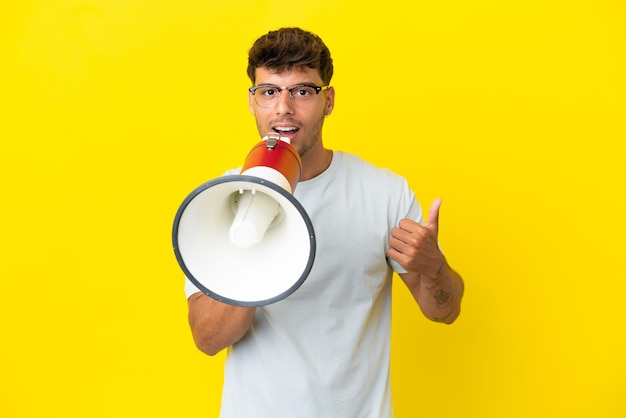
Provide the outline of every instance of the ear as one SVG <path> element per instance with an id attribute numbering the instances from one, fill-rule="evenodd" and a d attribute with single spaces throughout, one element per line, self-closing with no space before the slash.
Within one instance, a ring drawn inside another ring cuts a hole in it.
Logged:
<path id="1" fill-rule="evenodd" d="M 330 87 L 326 92 L 325 114 L 325 116 L 329 116 L 332 112 L 334 108 L 335 92 L 334 87 Z"/>
<path id="2" fill-rule="evenodd" d="M 254 103 L 254 99 L 252 93 L 248 92 L 249 106 L 250 111 L 253 116 L 255 116 Z"/>

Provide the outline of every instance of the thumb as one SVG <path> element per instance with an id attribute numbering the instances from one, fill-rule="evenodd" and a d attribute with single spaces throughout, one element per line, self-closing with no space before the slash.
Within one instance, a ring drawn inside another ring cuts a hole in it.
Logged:
<path id="1" fill-rule="evenodd" d="M 426 227 L 438 234 L 439 216 L 440 207 L 442 203 L 442 199 L 439 198 L 435 199 L 430 208 L 428 220 L 426 224 Z"/>

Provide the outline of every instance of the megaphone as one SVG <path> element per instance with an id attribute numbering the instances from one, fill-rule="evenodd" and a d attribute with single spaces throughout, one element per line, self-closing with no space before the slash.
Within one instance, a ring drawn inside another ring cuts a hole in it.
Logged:
<path id="1" fill-rule="evenodd" d="M 310 217 L 293 195 L 301 173 L 301 158 L 288 139 L 273 133 L 254 146 L 248 155 L 239 175 L 227 175 L 204 183 L 191 192 L 182 203 L 175 216 L 172 236 L 174 251 L 178 262 L 188 279 L 207 295 L 222 302 L 237 306 L 263 306 L 282 300 L 299 288 L 310 273 L 315 256 L 315 235 Z"/>

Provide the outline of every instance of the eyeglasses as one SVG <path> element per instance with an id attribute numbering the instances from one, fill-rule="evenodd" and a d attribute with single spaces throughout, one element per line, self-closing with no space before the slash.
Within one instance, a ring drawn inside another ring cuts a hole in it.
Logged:
<path id="1" fill-rule="evenodd" d="M 288 87 L 281 87 L 269 84 L 263 84 L 249 88 L 249 92 L 253 95 L 256 103 L 262 107 L 273 107 L 279 99 L 282 92 L 286 90 L 295 104 L 302 104 L 311 103 L 321 91 L 329 89 L 331 86 L 317 86 L 309 84 L 298 84 Z"/>

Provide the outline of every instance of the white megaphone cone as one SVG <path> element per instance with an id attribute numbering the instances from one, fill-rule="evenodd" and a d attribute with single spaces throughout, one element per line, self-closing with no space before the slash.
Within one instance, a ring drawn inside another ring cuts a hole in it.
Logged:
<path id="1" fill-rule="evenodd" d="M 270 134 L 254 147 L 248 154 L 240 175 L 224 176 L 205 183 L 192 192 L 184 201 L 178 211 L 174 222 L 173 235 L 174 250 L 179 264 L 187 276 L 201 291 L 218 300 L 238 306 L 261 306 L 281 300 L 295 291 L 304 281 L 311 270 L 315 254 L 315 236 L 311 222 L 304 209 L 292 195 L 300 176 L 301 168 L 300 156 L 286 138 L 280 138 L 278 134 Z"/>

